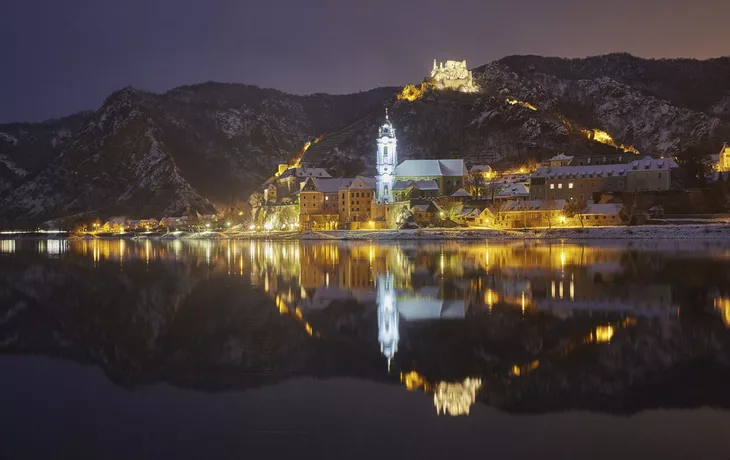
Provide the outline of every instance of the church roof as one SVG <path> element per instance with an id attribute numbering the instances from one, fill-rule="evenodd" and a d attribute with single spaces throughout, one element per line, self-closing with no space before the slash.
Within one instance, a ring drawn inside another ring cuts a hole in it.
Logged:
<path id="1" fill-rule="evenodd" d="M 355 179 L 349 178 L 308 178 L 302 189 L 303 192 L 312 191 L 316 191 L 324 193 L 337 193 L 338 190 L 343 189 L 348 189 Z"/>
<path id="2" fill-rule="evenodd" d="M 395 176 L 414 177 L 427 177 L 464 176 L 466 172 L 463 159 L 448 159 L 446 160 L 406 160 L 396 167 L 395 172 Z"/>

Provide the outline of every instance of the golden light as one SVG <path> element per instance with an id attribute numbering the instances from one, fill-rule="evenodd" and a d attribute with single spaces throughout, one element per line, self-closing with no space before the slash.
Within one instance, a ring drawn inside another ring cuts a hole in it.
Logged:
<path id="1" fill-rule="evenodd" d="M 559 219 L 559 220 L 561 224 L 565 224 L 566 222 L 566 217 L 563 215 L 561 215 Z"/>
<path id="2" fill-rule="evenodd" d="M 537 111 L 537 108 L 529 103 L 510 98 L 507 98 L 506 101 L 509 105 L 518 105 L 525 108 L 535 111 Z"/>
<path id="3" fill-rule="evenodd" d="M 593 341 L 599 343 L 606 343 L 610 341 L 614 333 L 614 328 L 610 324 L 605 326 L 598 326 L 595 331 L 592 335 Z"/>
<path id="4" fill-rule="evenodd" d="M 239 211 L 238 215 L 241 216 L 243 215 L 243 211 Z"/>
<path id="5" fill-rule="evenodd" d="M 612 137 L 605 131 L 598 129 L 581 129 L 581 132 L 588 138 L 600 143 L 623 149 L 625 151 L 633 153 L 637 155 L 641 153 L 634 147 L 629 145 L 620 144 L 616 143 Z"/>
<path id="6" fill-rule="evenodd" d="M 715 309 L 719 311 L 722 317 L 724 323 L 726 327 L 730 328 L 730 298 L 723 297 L 719 297 L 714 300 Z"/>
<path id="7" fill-rule="evenodd" d="M 405 374 L 401 373 L 400 377 L 402 382 L 404 383 L 408 391 L 413 391 L 421 389 L 424 391 L 428 391 L 428 384 L 426 380 L 419 374 L 415 371 L 411 371 Z"/>
<path id="8" fill-rule="evenodd" d="M 254 231 L 256 229 L 255 225 L 250 225 L 249 228 L 249 230 Z"/>
<path id="9" fill-rule="evenodd" d="M 482 382 L 480 378 L 467 378 L 462 382 L 440 382 L 436 387 L 434 393 L 434 404 L 439 415 L 442 413 L 452 415 L 450 416 L 468 415 L 472 404 L 476 401 L 476 393 L 481 386 Z"/>
<path id="10" fill-rule="evenodd" d="M 372 230 L 374 227 L 374 221 L 369 221 L 369 224 Z"/>

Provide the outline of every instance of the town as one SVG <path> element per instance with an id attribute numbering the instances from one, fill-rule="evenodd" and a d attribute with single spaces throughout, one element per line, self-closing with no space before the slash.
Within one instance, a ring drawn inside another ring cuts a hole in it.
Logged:
<path id="1" fill-rule="evenodd" d="M 730 171 L 730 148 L 726 142 L 719 153 L 701 152 L 700 157 L 687 159 L 701 177 L 705 189 L 693 188 L 676 158 L 641 154 L 630 146 L 617 145 L 615 154 L 579 156 L 560 154 L 540 163 L 500 170 L 485 164 L 469 164 L 460 158 L 399 160 L 396 122 L 391 120 L 386 107 L 372 153 L 375 157 L 375 175 L 336 178 L 325 168 L 306 158 L 307 144 L 295 160 L 278 166 L 278 170 L 249 200 L 249 206 L 213 214 L 173 216 L 135 220 L 115 216 L 104 223 L 97 221 L 81 229 L 92 233 L 142 231 L 232 231 L 257 233 L 348 230 L 370 230 L 436 228 L 482 228 L 505 229 L 570 227 L 594 227 L 664 223 L 665 214 L 685 216 L 710 201 L 724 202 L 727 195 L 724 174 Z M 418 88 L 408 84 L 399 97 L 406 100 L 416 99 L 427 89 L 473 92 L 478 90 L 465 61 L 434 62 L 431 73 Z M 600 142 L 612 138 L 599 129 L 586 134 Z M 508 98 L 506 103 L 536 110 L 531 104 Z"/>

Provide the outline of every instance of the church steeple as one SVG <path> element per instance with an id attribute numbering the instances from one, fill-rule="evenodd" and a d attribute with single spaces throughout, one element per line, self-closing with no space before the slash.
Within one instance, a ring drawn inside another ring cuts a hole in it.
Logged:
<path id="1" fill-rule="evenodd" d="M 381 126 L 379 130 L 379 136 L 377 140 L 377 156 L 376 160 L 377 174 L 377 183 L 376 198 L 378 203 L 387 203 L 392 202 L 392 189 L 395 178 L 394 172 L 397 165 L 397 143 L 395 134 L 395 130 L 389 118 L 388 112 L 386 107 L 385 121 Z"/>

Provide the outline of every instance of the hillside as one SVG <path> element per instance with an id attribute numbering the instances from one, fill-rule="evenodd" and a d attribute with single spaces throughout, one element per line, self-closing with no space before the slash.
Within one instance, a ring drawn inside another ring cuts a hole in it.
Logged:
<path id="1" fill-rule="evenodd" d="M 298 96 L 247 85 L 207 83 L 177 88 L 163 94 L 154 94 L 126 88 L 112 94 L 97 111 L 42 124 L 0 125 L 0 153 L 5 169 L 0 176 L 0 222 L 29 225 L 49 219 L 91 213 L 107 216 L 117 214 L 158 217 L 190 211 L 212 211 L 212 203 L 223 204 L 244 199 L 283 162 L 310 140 L 323 133 L 334 130 L 351 119 L 356 119 L 393 94 L 395 88 L 382 88 L 350 95 L 335 96 L 321 94 Z"/>
<path id="2" fill-rule="evenodd" d="M 699 146 L 714 154 L 730 136 L 730 57 L 710 60 L 646 60 L 622 53 L 581 59 L 511 56 L 474 69 L 474 80 L 482 87 L 479 93 L 428 90 L 411 102 L 395 97 L 401 88 L 379 88 L 355 94 L 299 96 L 242 84 L 209 83 L 180 87 L 159 95 L 126 88 L 111 95 L 98 110 L 44 123 L 0 125 L 0 226 L 29 226 L 54 218 L 91 214 L 105 216 L 120 214 L 142 217 L 212 210 L 245 199 L 283 163 L 314 138 L 321 139 L 306 152 L 302 162 L 327 167 L 335 174 L 373 173 L 375 136 L 387 106 L 398 133 L 399 160 L 425 158 L 464 158 L 469 162 L 508 167 L 546 159 L 558 153 L 577 155 L 613 153 L 619 148 L 646 154 L 673 156 L 684 146 Z"/>

